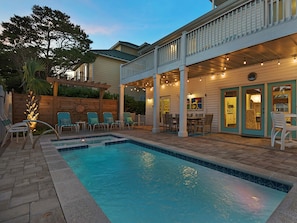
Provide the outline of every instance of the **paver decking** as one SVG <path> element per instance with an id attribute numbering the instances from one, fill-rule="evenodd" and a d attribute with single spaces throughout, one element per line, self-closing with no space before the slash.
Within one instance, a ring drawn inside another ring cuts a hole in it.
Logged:
<path id="1" fill-rule="evenodd" d="M 59 199 L 43 152 L 38 142 L 33 151 L 31 143 L 27 143 L 23 151 L 22 148 L 22 143 L 17 143 L 13 141 L 8 146 L 0 157 L 0 222 L 6 222 L 23 223 L 28 222 L 32 223 L 39 222 L 51 222 L 62 223 L 67 222 Z M 153 134 L 151 130 L 138 128 L 133 130 L 120 130 L 112 132 L 129 137 L 139 138 L 174 147 L 192 154 L 207 157 L 214 160 L 218 159 L 222 162 L 226 163 L 233 163 L 244 166 L 247 171 L 252 171 L 259 170 L 273 173 L 271 176 L 280 177 L 291 182 L 295 183 L 297 179 L 297 148 L 287 148 L 284 152 L 270 146 L 270 139 L 264 138 L 250 138 L 226 134 L 211 134 L 204 136 L 195 136 L 184 138 L 179 137 L 175 134 L 171 133 L 165 133 Z M 287 201 L 288 204 L 287 209 L 295 209 L 287 215 L 282 217 L 283 212 L 275 212 L 274 215 L 279 215 L 277 219 L 283 219 L 287 222 L 297 222 L 297 214 L 291 214 L 297 212 L 297 205 L 296 200 Z M 51 138 L 55 139 L 54 135 L 41 136 L 40 141 Z M 292 196 L 297 198 L 296 190 L 291 192 Z M 83 132 L 79 134 L 89 134 L 89 132 Z M 97 132 L 94 134 L 99 134 L 103 132 Z"/>

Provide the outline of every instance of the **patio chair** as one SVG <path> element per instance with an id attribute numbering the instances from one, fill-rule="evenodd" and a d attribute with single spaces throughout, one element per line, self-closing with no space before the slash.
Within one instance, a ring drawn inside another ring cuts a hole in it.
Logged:
<path id="1" fill-rule="evenodd" d="M 88 127 L 90 131 L 94 131 L 96 127 L 100 128 L 104 128 L 102 129 L 104 130 L 109 127 L 108 126 L 106 123 L 102 122 L 100 122 L 98 116 L 97 112 L 87 112 L 88 124 L 87 122 L 88 126 Z"/>
<path id="2" fill-rule="evenodd" d="M 5 128 L 6 129 L 6 133 L 2 143 L 1 146 L 2 147 L 3 147 L 10 134 L 10 136 L 12 141 L 14 133 L 16 134 L 16 139 L 18 144 L 18 142 L 19 132 L 20 134 L 21 132 L 25 141 L 26 134 L 29 134 L 29 136 L 32 144 L 33 142 L 33 136 L 31 132 L 28 124 L 24 122 L 20 122 L 13 124 L 10 119 L 4 116 L 0 116 L 1 122 Z"/>
<path id="3" fill-rule="evenodd" d="M 205 114 L 205 116 L 199 120 L 197 121 L 197 125 L 195 127 L 198 133 L 198 129 L 199 131 L 200 129 L 202 134 L 204 137 L 205 133 L 211 133 L 212 126 L 213 114 Z"/>
<path id="4" fill-rule="evenodd" d="M 115 121 L 114 120 L 113 116 L 111 112 L 103 112 L 104 122 L 108 127 L 108 129 L 111 129 L 115 127 L 120 127 L 120 123 L 118 120 L 117 122 Z"/>
<path id="5" fill-rule="evenodd" d="M 138 123 L 134 121 L 130 112 L 124 112 L 124 125 L 126 125 L 130 130 L 130 126 L 133 128 L 135 124 L 136 124 Z"/>
<path id="6" fill-rule="evenodd" d="M 296 114 L 290 114 L 286 115 L 282 112 L 271 112 L 272 123 L 271 136 L 271 146 L 274 147 L 275 143 L 277 143 L 281 145 L 280 148 L 280 150 L 284 150 L 285 148 L 286 141 L 285 141 L 287 136 L 289 136 L 289 138 L 288 142 L 293 142 L 292 137 L 292 133 L 293 131 L 297 131 L 297 126 L 295 125 L 288 124 L 286 120 L 286 117 L 292 117 L 296 118 L 297 116 Z M 280 140 L 276 140 L 276 138 L 279 133 L 280 133 Z"/>
<path id="7" fill-rule="evenodd" d="M 59 134 L 61 134 L 63 130 L 63 129 L 67 128 L 72 130 L 74 128 L 77 133 L 79 130 L 79 124 L 75 123 L 72 123 L 71 118 L 71 116 L 69 112 L 58 112 L 57 115 L 58 120 L 58 124 L 56 124 L 56 128 L 58 129 Z"/>

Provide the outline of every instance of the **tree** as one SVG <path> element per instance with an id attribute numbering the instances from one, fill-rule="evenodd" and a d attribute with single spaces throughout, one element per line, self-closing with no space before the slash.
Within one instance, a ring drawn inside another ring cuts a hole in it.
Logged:
<path id="1" fill-rule="evenodd" d="M 38 95 L 47 93 L 50 89 L 50 84 L 45 80 L 41 78 L 43 73 L 45 69 L 45 65 L 41 62 L 35 59 L 29 59 L 31 60 L 27 61 L 23 67 L 23 78 L 22 87 L 23 85 L 25 91 L 28 93 L 28 97 L 26 101 L 26 111 L 23 113 L 25 114 L 27 119 L 30 120 L 38 120 L 39 113 L 38 110 L 39 106 L 39 102 Z M 30 126 L 32 130 L 36 127 L 36 122 L 32 122 L 31 121 Z"/>
<path id="2" fill-rule="evenodd" d="M 90 50 L 90 45 L 92 42 L 88 37 L 88 35 L 77 25 L 72 24 L 70 21 L 70 17 L 58 10 L 53 10 L 48 7 L 41 7 L 35 4 L 32 9 L 33 13 L 29 16 L 20 17 L 16 15 L 10 18 L 10 22 L 2 22 L 2 26 L 3 30 L 0 36 L 0 41 L 4 47 L 2 47 L 5 52 L 5 56 L 10 60 L 15 69 L 21 74 L 23 64 L 31 58 L 39 58 L 45 65 L 45 72 L 42 72 L 44 80 L 48 76 L 63 76 L 67 70 L 71 69 L 82 63 L 89 63 L 95 61 L 95 55 Z"/>

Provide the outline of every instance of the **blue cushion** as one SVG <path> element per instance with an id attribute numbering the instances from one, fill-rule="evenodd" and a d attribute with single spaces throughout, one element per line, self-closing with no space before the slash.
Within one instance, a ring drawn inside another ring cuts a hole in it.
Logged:
<path id="1" fill-rule="evenodd" d="M 90 118 L 90 124 L 97 124 L 98 122 L 98 118 Z"/>
<path id="2" fill-rule="evenodd" d="M 133 121 L 132 117 L 127 117 L 126 120 L 127 123 L 133 123 Z"/>

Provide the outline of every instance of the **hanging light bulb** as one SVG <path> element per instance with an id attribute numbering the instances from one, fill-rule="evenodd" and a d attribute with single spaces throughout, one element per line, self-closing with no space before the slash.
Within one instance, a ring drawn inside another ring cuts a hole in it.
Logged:
<path id="1" fill-rule="evenodd" d="M 278 63 L 276 64 L 280 65 L 280 60 L 278 58 Z"/>
<path id="2" fill-rule="evenodd" d="M 264 64 L 263 59 L 261 62 L 261 66 L 265 65 Z"/>
<path id="3" fill-rule="evenodd" d="M 247 63 L 246 59 L 244 58 L 243 64 L 246 65 Z"/>

